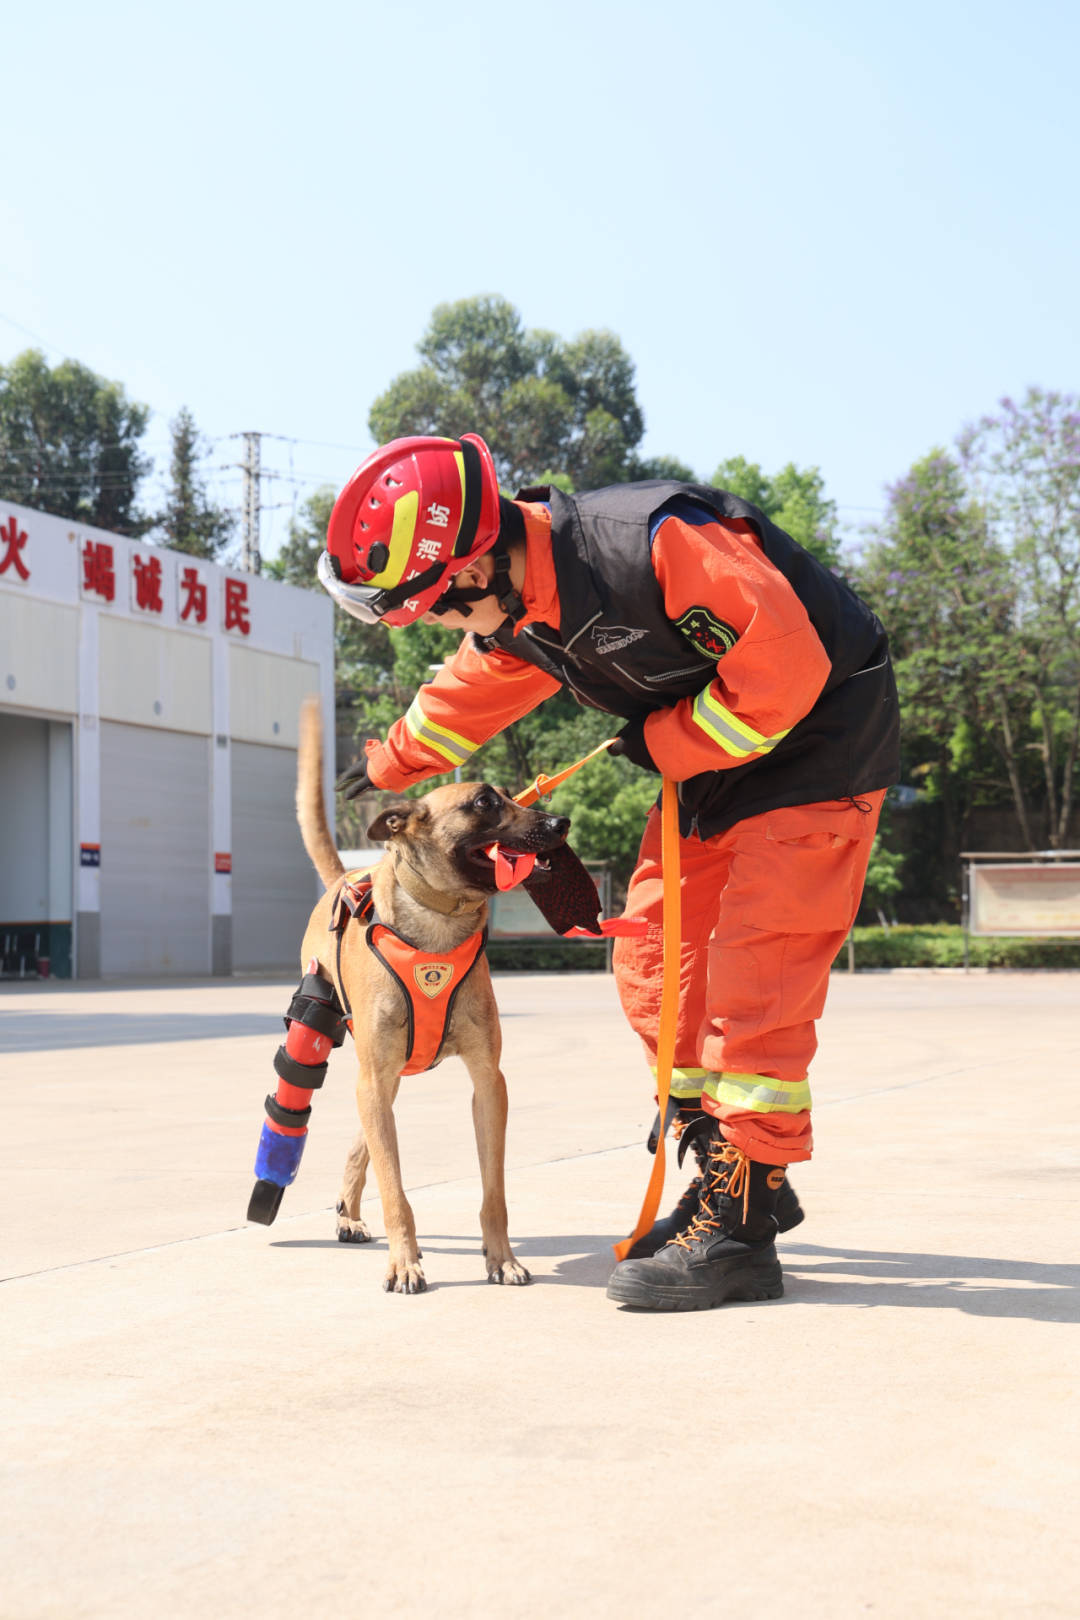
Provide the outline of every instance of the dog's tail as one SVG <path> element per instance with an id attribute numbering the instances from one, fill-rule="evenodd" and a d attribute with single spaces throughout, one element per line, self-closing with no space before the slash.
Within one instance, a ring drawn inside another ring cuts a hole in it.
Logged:
<path id="1" fill-rule="evenodd" d="M 296 804 L 297 816 L 304 847 L 325 887 L 330 890 L 343 875 L 345 870 L 327 822 L 322 783 L 323 763 L 322 731 L 319 699 L 313 695 L 304 700 L 300 716 Z"/>

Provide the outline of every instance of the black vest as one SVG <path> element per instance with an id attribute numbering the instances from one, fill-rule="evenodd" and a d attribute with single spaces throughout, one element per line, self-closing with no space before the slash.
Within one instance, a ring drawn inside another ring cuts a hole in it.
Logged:
<path id="1" fill-rule="evenodd" d="M 899 721 L 897 697 L 884 628 L 868 607 L 845 585 L 754 506 L 728 493 L 695 484 L 651 480 L 569 496 L 549 487 L 519 491 L 518 500 L 550 502 L 552 547 L 561 617 L 559 629 L 535 622 L 514 633 L 508 622 L 482 645 L 496 645 L 553 675 L 584 703 L 627 718 L 669 706 L 707 687 L 717 666 L 668 619 L 650 556 L 650 522 L 667 503 L 679 497 L 692 499 L 725 520 L 743 519 L 753 527 L 770 562 L 787 578 L 801 600 L 833 666 L 815 706 L 767 756 L 741 765 L 697 775 L 678 785 L 682 833 L 710 837 L 745 818 L 778 807 L 851 797 L 893 784 L 899 777 Z"/>

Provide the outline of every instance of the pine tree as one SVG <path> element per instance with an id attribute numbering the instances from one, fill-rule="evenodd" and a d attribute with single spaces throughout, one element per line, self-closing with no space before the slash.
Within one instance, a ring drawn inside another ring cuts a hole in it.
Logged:
<path id="1" fill-rule="evenodd" d="M 216 506 L 209 501 L 200 468 L 205 451 L 191 412 L 183 406 L 171 424 L 172 452 L 170 467 L 170 488 L 167 501 L 156 522 L 162 543 L 176 550 L 211 560 L 219 558 L 232 536 L 236 520 L 228 510 Z"/>

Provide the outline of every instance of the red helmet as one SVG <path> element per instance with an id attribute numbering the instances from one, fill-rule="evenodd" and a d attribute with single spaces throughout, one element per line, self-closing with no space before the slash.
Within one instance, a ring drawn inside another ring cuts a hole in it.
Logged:
<path id="1" fill-rule="evenodd" d="M 459 440 L 418 436 L 397 439 L 378 449 L 364 461 L 337 498 L 329 523 L 326 549 L 319 561 L 318 576 L 340 607 L 366 622 L 405 626 L 429 610 L 449 586 L 452 576 L 494 545 L 500 529 L 499 482 L 489 448 L 479 436 L 467 433 Z"/>

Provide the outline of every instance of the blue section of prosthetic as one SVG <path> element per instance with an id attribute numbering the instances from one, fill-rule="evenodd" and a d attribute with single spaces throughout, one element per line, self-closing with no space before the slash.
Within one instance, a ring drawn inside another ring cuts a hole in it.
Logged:
<path id="1" fill-rule="evenodd" d="M 290 1185 L 294 1180 L 298 1171 L 307 1136 L 284 1136 L 272 1130 L 267 1121 L 262 1128 L 255 1164 L 255 1177 L 283 1187 Z"/>

